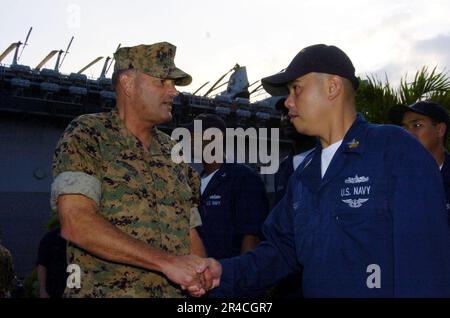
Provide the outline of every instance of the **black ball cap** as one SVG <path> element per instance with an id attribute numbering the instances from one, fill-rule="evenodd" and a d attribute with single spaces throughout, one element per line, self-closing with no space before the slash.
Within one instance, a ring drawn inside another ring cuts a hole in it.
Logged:
<path id="1" fill-rule="evenodd" d="M 311 72 L 324 73 L 333 75 L 337 75 L 350 80 L 355 90 L 359 88 L 359 81 L 355 74 L 355 69 L 350 59 L 342 50 L 335 46 L 328 46 L 324 44 L 319 44 L 307 47 L 300 51 L 288 66 L 285 71 L 262 79 L 263 86 L 266 91 L 273 96 L 283 96 L 289 94 L 287 84 Z"/>
<path id="2" fill-rule="evenodd" d="M 398 105 L 391 108 L 389 112 L 389 117 L 392 123 L 397 125 L 401 125 L 403 117 L 406 112 L 412 112 L 426 116 L 434 120 L 439 123 L 444 122 L 447 126 L 447 128 L 450 128 L 450 122 L 448 110 L 439 104 L 435 102 L 429 101 L 420 101 L 408 106 Z"/>

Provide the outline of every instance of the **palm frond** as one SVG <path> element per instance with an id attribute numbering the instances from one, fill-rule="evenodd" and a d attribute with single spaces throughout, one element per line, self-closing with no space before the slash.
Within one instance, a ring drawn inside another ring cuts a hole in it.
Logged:
<path id="1" fill-rule="evenodd" d="M 427 67 L 425 66 L 416 73 L 413 81 L 408 84 L 406 77 L 402 78 L 399 91 L 399 98 L 403 104 L 408 105 L 416 102 L 420 100 L 429 99 L 433 96 L 443 94 L 449 91 L 450 87 L 450 80 L 445 71 L 439 72 L 436 71 L 436 67 L 434 67 L 430 74 Z"/>
<path id="2" fill-rule="evenodd" d="M 399 88 L 395 91 L 386 74 L 383 82 L 374 75 L 368 75 L 366 80 L 362 81 L 360 88 L 357 92 L 356 97 L 356 106 L 358 111 L 364 114 L 367 120 L 376 123 L 389 123 L 388 113 L 390 108 L 396 105 L 409 105 L 421 100 L 432 100 L 442 105 L 450 110 L 450 78 L 445 69 L 441 71 L 437 71 L 437 67 L 434 67 L 430 72 L 427 66 L 423 66 L 420 70 L 416 72 L 412 81 L 407 81 L 408 73 L 401 79 Z"/>

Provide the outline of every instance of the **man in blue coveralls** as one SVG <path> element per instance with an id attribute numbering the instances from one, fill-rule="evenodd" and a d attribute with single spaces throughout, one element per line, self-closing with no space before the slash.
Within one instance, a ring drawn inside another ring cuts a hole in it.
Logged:
<path id="1" fill-rule="evenodd" d="M 260 243 L 262 226 L 269 211 L 269 205 L 264 184 L 259 176 L 246 165 L 227 162 L 225 156 L 223 161 L 207 162 L 202 155 L 203 170 L 201 174 L 201 199 L 199 209 L 202 221 L 202 226 L 198 228 L 199 234 L 204 244 L 208 256 L 218 259 L 231 257 L 240 255 L 255 248 Z M 202 148 L 201 154 L 210 142 L 203 140 L 203 132 L 211 128 L 217 128 L 225 138 L 226 130 L 226 124 L 219 116 L 211 114 L 201 114 L 187 127 L 191 132 L 194 139 L 198 139 L 198 143 Z M 196 134 L 194 128 L 195 121 L 202 123 L 201 135 Z"/>
<path id="2" fill-rule="evenodd" d="M 391 108 L 389 115 L 392 122 L 403 127 L 417 138 L 420 142 L 432 155 L 440 169 L 443 180 L 447 201 L 447 211 L 450 212 L 450 156 L 445 149 L 448 134 L 448 130 L 450 126 L 450 120 L 448 112 L 445 108 L 436 102 L 428 101 L 419 101 L 407 107 L 400 105 Z M 450 222 L 450 213 L 449 215 L 449 224 Z"/>
<path id="3" fill-rule="evenodd" d="M 450 297 L 450 233 L 446 218 L 444 190 L 438 168 L 432 157 L 418 141 L 404 130 L 395 126 L 372 125 L 355 112 L 355 93 L 359 84 L 352 63 L 346 54 L 338 48 L 321 44 L 304 48 L 293 60 L 284 72 L 262 79 L 263 87 L 272 95 L 290 94 L 285 104 L 297 132 L 318 137 L 321 142 L 296 171 L 290 180 L 286 195 L 270 214 L 265 223 L 263 231 L 266 239 L 254 250 L 242 256 L 222 260 L 206 259 L 204 266 L 210 269 L 214 279 L 213 286 L 221 285 L 215 292 L 216 296 L 247 290 L 259 290 L 271 285 L 303 266 L 303 292 L 306 297 Z"/>

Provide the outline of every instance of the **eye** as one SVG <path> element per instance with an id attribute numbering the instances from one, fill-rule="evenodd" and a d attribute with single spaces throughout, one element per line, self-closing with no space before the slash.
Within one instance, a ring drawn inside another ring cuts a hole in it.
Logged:
<path id="1" fill-rule="evenodd" d="M 301 91 L 301 87 L 297 84 L 292 84 L 294 85 L 290 86 L 290 92 L 295 94 L 296 96 L 300 95 Z"/>
<path id="2" fill-rule="evenodd" d="M 423 124 L 421 123 L 414 123 L 413 126 L 414 128 L 418 128 L 423 126 Z"/>

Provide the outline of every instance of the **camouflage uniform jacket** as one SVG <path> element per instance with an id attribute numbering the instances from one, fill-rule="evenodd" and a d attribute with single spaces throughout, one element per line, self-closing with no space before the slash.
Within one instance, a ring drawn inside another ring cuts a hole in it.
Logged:
<path id="1" fill-rule="evenodd" d="M 12 257 L 9 251 L 0 244 L 0 298 L 7 298 L 11 297 L 11 293 L 14 287 L 15 277 L 13 268 Z"/>
<path id="2" fill-rule="evenodd" d="M 53 163 L 52 206 L 55 211 L 58 196 L 65 194 L 82 194 L 97 202 L 97 212 L 122 231 L 135 238 L 147 243 L 152 247 L 177 255 L 186 255 L 190 253 L 190 229 L 201 225 L 198 207 L 200 180 L 198 174 L 186 164 L 175 164 L 171 159 L 171 150 L 175 142 L 165 134 L 154 128 L 153 140 L 149 149 L 145 151 L 142 144 L 124 125 L 116 109 L 111 112 L 80 116 L 69 125 L 57 146 Z M 171 297 L 179 297 L 183 295 L 180 289 L 168 281 L 162 274 L 130 266 L 110 262 L 100 259 L 70 243 L 67 250 L 68 264 L 78 264 L 81 269 L 81 289 L 66 289 L 65 297 Z"/>

